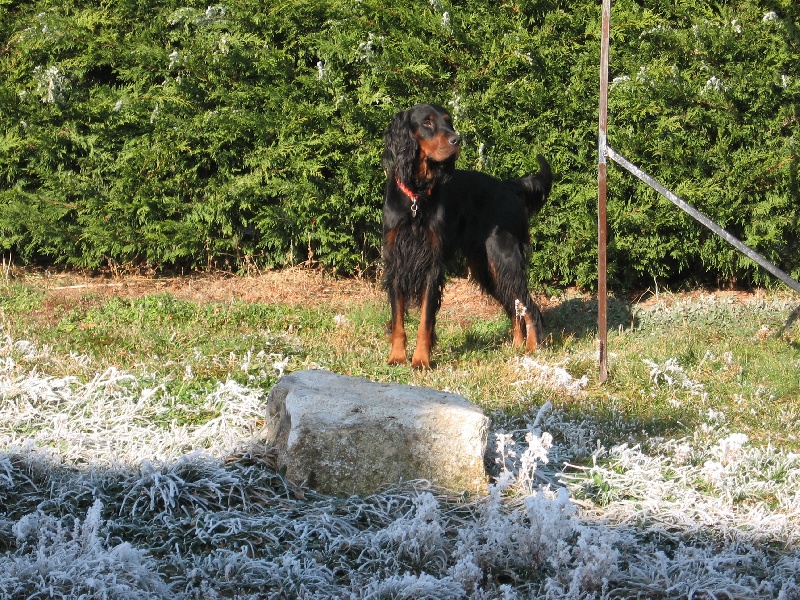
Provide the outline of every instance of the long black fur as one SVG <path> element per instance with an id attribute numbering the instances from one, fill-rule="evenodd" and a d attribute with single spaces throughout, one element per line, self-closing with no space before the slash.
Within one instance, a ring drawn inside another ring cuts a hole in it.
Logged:
<path id="1" fill-rule="evenodd" d="M 460 139 L 446 110 L 437 105 L 421 104 L 396 114 L 384 135 L 385 147 L 382 160 L 387 176 L 383 214 L 383 284 L 393 311 L 390 327 L 402 326 L 403 313 L 409 306 L 422 305 L 427 312 L 420 317 L 430 329 L 429 343 L 433 340 L 436 312 L 440 306 L 447 265 L 459 254 L 465 257 L 472 276 L 484 290 L 497 299 L 520 331 L 515 335 L 531 339 L 526 342 L 528 350 L 535 348 L 541 337 L 541 316 L 528 291 L 529 218 L 544 205 L 551 189 L 552 175 L 548 163 L 541 155 L 537 156 L 540 167 L 538 173 L 521 178 L 502 181 L 480 172 L 455 169 L 455 164 L 460 152 Z M 429 354 L 423 349 L 412 361 L 413 367 L 429 366 Z M 404 362 L 398 349 L 393 349 L 390 363 Z"/>

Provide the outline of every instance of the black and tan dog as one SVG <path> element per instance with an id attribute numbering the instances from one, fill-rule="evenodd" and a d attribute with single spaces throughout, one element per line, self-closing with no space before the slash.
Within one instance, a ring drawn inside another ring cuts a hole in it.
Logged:
<path id="1" fill-rule="evenodd" d="M 480 172 L 455 169 L 461 141 L 448 112 L 438 105 L 420 104 L 396 115 L 384 135 L 385 145 L 383 164 L 387 174 L 383 219 L 384 287 L 388 293 L 392 315 L 389 327 L 391 339 L 390 364 L 401 364 L 407 361 L 404 316 L 409 306 L 419 306 L 421 314 L 412 366 L 418 368 L 430 368 L 430 353 L 435 340 L 435 320 L 441 301 L 447 263 L 458 254 L 466 258 L 471 274 L 481 287 L 501 303 L 512 322 L 513 344 L 534 351 L 542 339 L 541 313 L 528 292 L 529 217 L 543 206 L 550 191 L 552 176 L 548 163 L 539 155 L 540 172 L 521 178 L 502 181 Z"/>

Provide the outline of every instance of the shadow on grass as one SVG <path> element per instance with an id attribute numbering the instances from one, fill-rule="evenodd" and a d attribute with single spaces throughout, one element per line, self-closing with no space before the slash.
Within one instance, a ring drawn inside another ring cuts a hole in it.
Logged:
<path id="1" fill-rule="evenodd" d="M 581 339 L 587 337 L 596 337 L 598 333 L 598 301 L 594 299 L 575 298 L 543 311 L 544 326 L 546 336 L 552 336 L 553 341 L 557 346 L 566 339 L 571 338 Z M 634 328 L 638 325 L 636 318 L 628 301 L 609 296 L 607 306 L 607 326 L 609 330 Z"/>
<path id="2" fill-rule="evenodd" d="M 789 316 L 783 326 L 779 335 L 788 339 L 791 345 L 796 348 L 800 347 L 800 342 L 792 336 L 792 332 L 800 317 L 800 306 L 798 306 Z"/>
<path id="3" fill-rule="evenodd" d="M 598 304 L 596 299 L 592 300 L 575 298 L 564 302 L 556 306 L 542 311 L 545 339 L 549 339 L 557 348 L 568 339 L 580 339 L 597 336 Z M 488 351 L 510 341 L 511 325 L 507 317 L 503 316 L 487 321 L 474 322 L 464 331 L 463 338 L 453 343 L 449 348 L 450 352 L 459 355 Z M 629 302 L 609 296 L 607 317 L 608 329 L 612 330 L 620 328 L 629 329 L 639 325 Z"/>
<path id="4" fill-rule="evenodd" d="M 506 342 L 510 339 L 510 324 L 507 319 L 502 318 L 471 325 L 464 333 L 463 340 L 452 347 L 452 351 L 457 354 L 465 354 L 478 353 L 490 350 L 499 346 Z"/>

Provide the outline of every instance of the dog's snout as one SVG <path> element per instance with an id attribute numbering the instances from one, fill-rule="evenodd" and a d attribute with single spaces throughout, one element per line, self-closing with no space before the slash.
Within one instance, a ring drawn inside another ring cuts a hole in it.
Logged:
<path id="1" fill-rule="evenodd" d="M 461 141 L 461 136 L 457 133 L 453 133 L 455 134 L 450 135 L 448 139 L 451 145 L 456 146 L 460 145 Z"/>

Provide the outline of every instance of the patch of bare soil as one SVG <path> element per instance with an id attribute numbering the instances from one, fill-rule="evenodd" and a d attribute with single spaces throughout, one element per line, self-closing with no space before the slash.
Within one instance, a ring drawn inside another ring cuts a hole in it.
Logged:
<path id="1" fill-rule="evenodd" d="M 91 296 L 97 298 L 112 297 L 135 298 L 158 293 L 168 293 L 176 298 L 198 302 L 259 302 L 276 304 L 343 307 L 347 305 L 372 303 L 379 304 L 386 302 L 385 295 L 378 282 L 364 278 L 338 278 L 319 270 L 292 268 L 249 276 L 237 276 L 218 274 L 209 274 L 169 277 L 151 277 L 132 275 L 109 277 L 84 275 L 77 273 L 16 273 L 17 277 L 45 289 L 47 304 L 65 304 Z M 487 318 L 502 313 L 501 307 L 468 279 L 462 277 L 449 280 L 444 291 L 442 312 L 452 319 L 468 322 L 478 318 Z"/>

